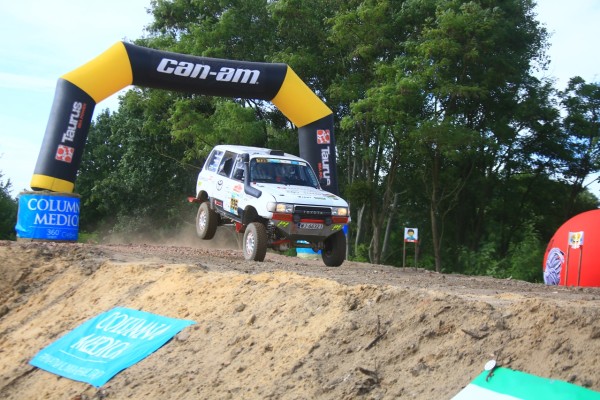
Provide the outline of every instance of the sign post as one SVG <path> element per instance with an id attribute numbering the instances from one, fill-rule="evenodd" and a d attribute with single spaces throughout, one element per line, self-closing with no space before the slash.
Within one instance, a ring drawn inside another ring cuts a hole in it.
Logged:
<path id="1" fill-rule="evenodd" d="M 568 241 L 567 254 L 565 276 L 565 286 L 568 286 L 568 280 L 569 264 L 571 249 L 575 250 L 579 250 L 579 254 L 577 270 L 577 286 L 580 286 L 580 280 L 582 257 L 583 253 L 584 235 L 584 231 L 580 231 L 576 232 L 568 232 Z"/>
<path id="2" fill-rule="evenodd" d="M 406 243 L 414 243 L 414 247 L 415 251 L 414 255 L 415 257 L 414 268 L 417 269 L 418 246 L 419 239 L 418 238 L 418 228 L 405 228 L 404 232 L 403 251 L 403 269 L 406 265 Z"/>

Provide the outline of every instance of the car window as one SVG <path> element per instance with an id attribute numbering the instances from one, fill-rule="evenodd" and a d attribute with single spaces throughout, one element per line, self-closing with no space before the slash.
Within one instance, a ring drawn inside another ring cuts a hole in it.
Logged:
<path id="1" fill-rule="evenodd" d="M 293 185 L 318 187 L 317 179 L 309 165 L 305 162 L 293 160 L 266 158 L 253 158 L 250 163 L 250 179 L 252 182 L 271 183 L 279 183 L 289 185 Z"/>
<path id="2" fill-rule="evenodd" d="M 318 181 L 313 171 L 309 165 L 305 163 L 301 163 L 297 164 L 293 164 L 287 168 L 291 168 L 291 176 L 288 177 L 290 184 L 293 184 L 305 186 L 318 187 Z"/>
<path id="3" fill-rule="evenodd" d="M 218 173 L 220 175 L 226 176 L 229 177 L 231 173 L 233 167 L 234 161 L 236 154 L 229 151 L 226 151 L 222 158 L 222 160 L 219 166 Z"/>
<path id="4" fill-rule="evenodd" d="M 236 180 L 243 181 L 244 179 L 244 167 L 243 158 L 241 154 L 236 157 L 236 161 L 233 169 L 233 173 L 232 178 Z"/>
<path id="5" fill-rule="evenodd" d="M 268 163 L 266 158 L 255 158 L 250 161 L 250 179 L 252 182 L 269 183 L 274 183 L 274 171 Z"/>
<path id="6" fill-rule="evenodd" d="M 213 150 L 213 151 L 209 156 L 206 163 L 205 164 L 205 168 L 209 171 L 214 172 L 216 173 L 223 158 L 224 152 L 225 151 L 217 150 Z"/>
<path id="7" fill-rule="evenodd" d="M 229 158 L 224 158 L 224 159 L 219 168 L 218 173 L 219 175 L 228 176 L 230 175 L 232 168 L 233 163 L 233 159 Z"/>

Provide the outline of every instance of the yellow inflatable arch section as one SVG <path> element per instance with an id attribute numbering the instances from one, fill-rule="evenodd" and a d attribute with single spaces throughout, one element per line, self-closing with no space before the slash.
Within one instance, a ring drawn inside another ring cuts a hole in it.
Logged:
<path id="1" fill-rule="evenodd" d="M 338 194 L 332 111 L 308 87 L 287 64 L 250 62 L 201 57 L 157 50 L 118 41 L 109 49 L 91 61 L 59 78 L 47 127 L 31 182 L 31 189 L 68 193 L 73 192 L 75 179 L 81 160 L 95 105 L 109 96 L 130 85 L 190 92 L 215 96 L 258 99 L 271 101 L 298 129 L 300 156 L 307 159 L 319 177 L 327 182 L 323 189 Z"/>

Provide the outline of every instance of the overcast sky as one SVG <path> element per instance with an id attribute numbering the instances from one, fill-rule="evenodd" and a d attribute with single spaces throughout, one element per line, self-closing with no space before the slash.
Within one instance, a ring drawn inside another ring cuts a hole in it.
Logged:
<path id="1" fill-rule="evenodd" d="M 120 40 L 134 40 L 144 35 L 143 28 L 152 20 L 146 11 L 151 0 L 109 0 L 97 1 L 63 0 L 41 1 L 35 0 L 0 1 L 0 171 L 3 175 L 2 182 L 11 181 L 13 195 L 28 189 L 47 124 L 57 80 L 62 75 L 77 68 L 97 56 Z M 545 76 L 557 78 L 557 88 L 564 89 L 568 79 L 576 75 L 582 76 L 587 82 L 600 82 L 600 53 L 596 42 L 600 35 L 600 0 L 538 0 L 538 20 L 545 24 L 551 34 L 550 67 Z M 117 109 L 118 93 L 97 104 L 96 113 L 104 108 Z M 600 199 L 600 184 L 592 190 Z"/>

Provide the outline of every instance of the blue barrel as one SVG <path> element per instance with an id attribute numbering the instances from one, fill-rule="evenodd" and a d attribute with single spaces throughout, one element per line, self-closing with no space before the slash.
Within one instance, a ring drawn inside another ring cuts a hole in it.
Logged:
<path id="1" fill-rule="evenodd" d="M 17 239 L 25 239 L 67 241 L 77 241 L 78 239 L 80 204 L 80 196 L 77 194 L 69 193 L 43 192 L 28 191 L 19 193 L 18 200 L 18 206 L 17 223 L 15 227 L 17 234 Z"/>
<path id="2" fill-rule="evenodd" d="M 313 251 L 312 248 L 296 248 L 296 251 L 297 257 L 308 259 L 319 259 L 321 256 L 320 251 L 318 252 Z M 308 242 L 304 241 L 299 241 L 299 243 L 308 244 Z"/>
<path id="3" fill-rule="evenodd" d="M 318 259 L 321 257 L 320 252 L 315 252 L 310 248 L 296 248 L 297 256 L 298 257 L 308 259 Z"/>

